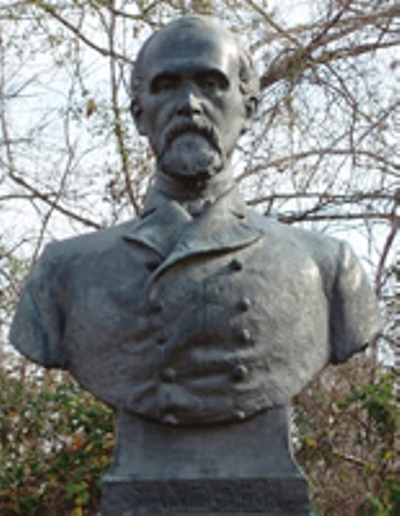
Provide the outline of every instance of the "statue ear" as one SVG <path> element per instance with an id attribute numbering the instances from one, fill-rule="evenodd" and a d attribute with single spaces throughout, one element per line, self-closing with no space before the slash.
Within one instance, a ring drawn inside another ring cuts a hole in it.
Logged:
<path id="1" fill-rule="evenodd" d="M 250 127 L 253 122 L 257 112 L 258 106 L 258 98 L 252 95 L 252 96 L 247 98 L 246 103 L 246 119 L 249 126 Z"/>
<path id="2" fill-rule="evenodd" d="M 255 117 L 257 111 L 258 105 L 258 101 L 257 97 L 253 96 L 249 96 L 245 101 L 245 114 L 244 127 L 243 132 L 247 131 L 251 127 Z"/>
<path id="3" fill-rule="evenodd" d="M 136 127 L 140 135 L 145 136 L 146 134 L 144 127 L 142 115 L 142 109 L 137 100 L 132 100 L 130 106 L 130 110 Z"/>

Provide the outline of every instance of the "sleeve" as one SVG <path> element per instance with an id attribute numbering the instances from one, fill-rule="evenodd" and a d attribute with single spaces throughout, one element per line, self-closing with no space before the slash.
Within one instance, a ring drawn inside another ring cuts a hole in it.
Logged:
<path id="1" fill-rule="evenodd" d="M 46 367 L 63 368 L 63 355 L 61 343 L 62 337 L 62 315 L 57 294 L 56 282 L 55 265 L 50 258 L 52 247 L 57 244 L 49 244 L 43 254 L 30 272 L 20 298 L 12 323 L 10 333 L 10 340 L 16 349 L 31 360 Z"/>
<path id="2" fill-rule="evenodd" d="M 363 350 L 373 339 L 381 329 L 381 320 L 377 300 L 359 261 L 348 244 L 341 242 L 340 247 L 340 254 L 337 272 L 332 291 L 330 320 L 331 342 L 331 363 L 338 363 L 346 361 L 355 352 Z"/>

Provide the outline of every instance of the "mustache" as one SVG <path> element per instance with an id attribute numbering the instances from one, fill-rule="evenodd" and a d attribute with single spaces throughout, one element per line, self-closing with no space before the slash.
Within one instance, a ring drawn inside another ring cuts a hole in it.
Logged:
<path id="1" fill-rule="evenodd" d="M 221 148 L 220 137 L 218 133 L 212 125 L 205 121 L 199 120 L 194 121 L 192 120 L 178 120 L 169 124 L 162 135 L 162 141 L 161 150 L 163 154 L 168 146 L 178 137 L 183 134 L 189 132 L 198 134 L 203 137 L 219 152 L 221 152 Z"/>

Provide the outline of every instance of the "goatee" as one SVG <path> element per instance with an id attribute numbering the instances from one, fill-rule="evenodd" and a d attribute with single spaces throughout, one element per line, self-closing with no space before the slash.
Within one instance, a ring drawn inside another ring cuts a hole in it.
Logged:
<path id="1" fill-rule="evenodd" d="M 159 165 L 162 171 L 168 175 L 182 178 L 205 179 L 213 176 L 223 169 L 223 162 L 221 154 L 203 135 L 195 132 L 188 132 L 179 135 L 170 142 L 166 147 L 164 152 L 160 158 Z"/>

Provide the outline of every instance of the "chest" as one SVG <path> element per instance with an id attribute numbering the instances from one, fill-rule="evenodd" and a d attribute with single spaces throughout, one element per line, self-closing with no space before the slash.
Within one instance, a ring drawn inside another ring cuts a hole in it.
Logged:
<path id="1" fill-rule="evenodd" d="M 69 285 L 70 297 L 73 301 L 68 307 L 69 318 L 75 322 L 83 321 L 86 328 L 94 325 L 107 332 L 144 333 L 153 331 L 161 327 L 180 323 L 213 332 L 231 320 L 241 322 L 244 318 L 252 325 L 273 327 L 280 321 L 303 319 L 324 308 L 326 303 L 325 289 L 319 268 L 308 254 L 300 249 L 288 249 L 269 246 L 265 239 L 261 239 L 254 244 L 230 251 L 223 250 L 210 253 L 188 255 L 170 266 L 159 271 L 163 261 L 160 256 L 131 244 L 115 261 L 103 256 L 98 261 L 94 260 L 81 270 L 80 278 Z"/>

